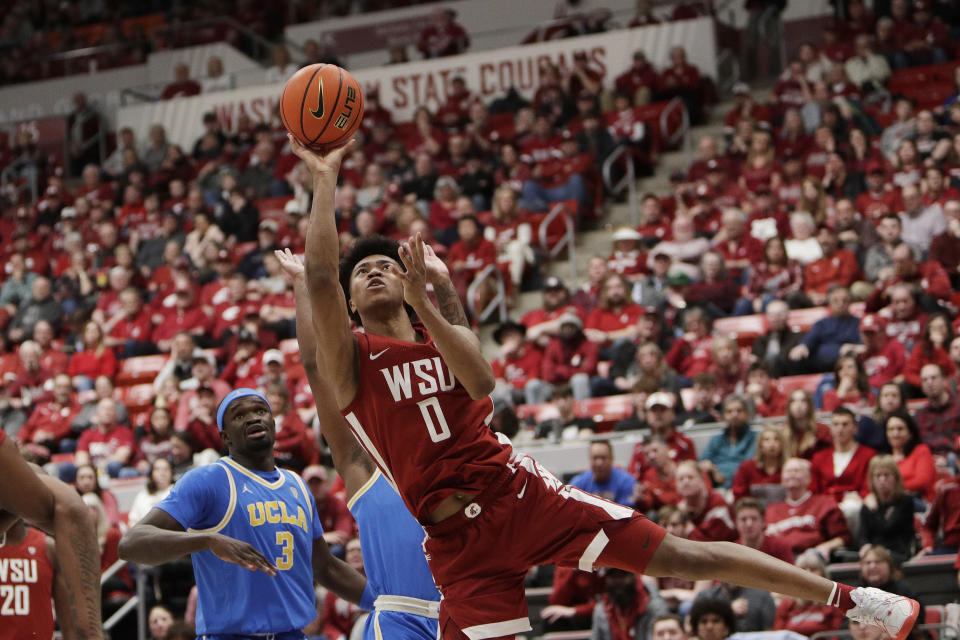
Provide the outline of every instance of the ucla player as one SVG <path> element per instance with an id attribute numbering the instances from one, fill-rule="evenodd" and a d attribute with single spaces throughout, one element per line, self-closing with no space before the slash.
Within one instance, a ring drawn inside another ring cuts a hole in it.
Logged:
<path id="1" fill-rule="evenodd" d="M 256 390 L 243 388 L 232 391 L 220 404 L 216 421 L 230 454 L 215 463 L 189 471 L 164 500 L 126 534 L 120 544 L 120 556 L 126 560 L 149 565 L 161 564 L 191 553 L 199 593 L 196 626 L 199 637 L 212 640 L 230 640 L 267 635 L 273 640 L 303 640 L 301 629 L 316 618 L 313 576 L 315 571 L 321 584 L 346 600 L 359 604 L 367 579 L 330 554 L 310 493 L 298 475 L 274 466 L 275 421 L 266 398 Z"/>
<path id="2" fill-rule="evenodd" d="M 283 269 L 293 281 L 297 316 L 297 335 L 302 361 L 314 396 L 319 418 L 337 470 L 344 481 L 349 508 L 358 524 L 368 586 L 376 597 L 373 613 L 366 619 L 363 640 L 393 640 L 434 640 L 438 637 L 439 595 L 422 550 L 424 531 L 409 512 L 399 495 L 387 481 L 346 427 L 326 428 L 333 421 L 342 422 L 330 385 L 321 375 L 316 356 L 316 343 L 303 263 L 288 250 L 275 252 Z"/>

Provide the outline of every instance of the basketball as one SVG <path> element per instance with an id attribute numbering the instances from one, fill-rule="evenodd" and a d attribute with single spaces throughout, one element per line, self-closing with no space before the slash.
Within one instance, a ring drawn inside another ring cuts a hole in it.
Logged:
<path id="1" fill-rule="evenodd" d="M 361 123 L 364 111 L 364 101 L 362 91 L 355 78 L 347 70 L 332 64 L 316 63 L 300 69 L 288 80 L 281 95 L 280 112 L 283 123 L 289 132 L 306 146 L 321 150 L 333 149 L 348 142 Z"/>

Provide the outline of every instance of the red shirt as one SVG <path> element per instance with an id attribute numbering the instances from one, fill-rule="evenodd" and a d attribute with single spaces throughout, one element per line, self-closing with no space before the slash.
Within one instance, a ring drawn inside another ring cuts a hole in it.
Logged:
<path id="1" fill-rule="evenodd" d="M 323 505 L 317 504 L 317 511 L 323 530 L 327 532 L 339 531 L 348 536 L 353 535 L 355 527 L 355 522 L 343 498 L 330 494 L 332 495 L 328 495 Z"/>
<path id="2" fill-rule="evenodd" d="M 864 366 L 871 387 L 877 388 L 891 381 L 903 372 L 906 359 L 906 352 L 903 342 L 885 337 L 885 345 L 876 352 L 868 352 L 858 356 Z"/>
<path id="3" fill-rule="evenodd" d="M 657 469 L 651 466 L 647 466 L 640 477 L 640 481 L 643 485 L 644 491 L 635 507 L 639 511 L 657 510 L 666 505 L 677 505 L 682 499 L 676 490 L 676 484 L 673 474 L 661 475 Z"/>
<path id="4" fill-rule="evenodd" d="M 794 563 L 794 555 L 788 543 L 781 537 L 765 535 L 761 544 L 758 550 L 790 564 Z M 742 545 L 744 544 L 743 539 L 739 538 L 736 542 Z"/>
<path id="5" fill-rule="evenodd" d="M 697 67 L 687 63 L 684 63 L 679 66 L 672 66 L 664 69 L 660 76 L 659 88 L 663 91 L 669 91 L 673 89 L 698 89 L 700 82 L 700 75 Z"/>
<path id="6" fill-rule="evenodd" d="M 131 458 L 135 447 L 133 432 L 127 427 L 116 425 L 104 432 L 99 428 L 89 428 L 81 434 L 76 451 L 88 453 L 94 465 L 98 467 L 121 448 L 128 447 L 131 451 Z"/>
<path id="7" fill-rule="evenodd" d="M 327 592 L 324 599 L 322 616 L 323 622 L 323 635 L 329 640 L 340 640 L 349 637 L 354 624 L 363 611 L 355 605 L 338 597 L 332 592 Z"/>
<path id="8" fill-rule="evenodd" d="M 593 375 L 596 371 L 599 348 L 597 344 L 585 338 L 575 345 L 571 345 L 562 341 L 558 338 L 553 338 L 547 347 L 542 362 L 541 377 L 545 382 L 553 383 L 568 382 L 571 377 L 578 373 Z"/>
<path id="9" fill-rule="evenodd" d="M 925 521 L 922 536 L 924 546 L 934 546 L 934 540 L 937 533 L 942 533 L 942 545 L 948 547 L 960 547 L 960 485 L 954 478 L 938 488 L 929 512 Z"/>
<path id="10" fill-rule="evenodd" d="M 72 377 L 83 375 L 93 380 L 102 375 L 113 378 L 117 369 L 117 362 L 113 350 L 106 347 L 98 351 L 79 351 L 73 354 L 66 372 Z"/>
<path id="11" fill-rule="evenodd" d="M 358 439 L 401 495 L 410 511 L 422 522 L 439 503 L 455 492 L 480 493 L 502 474 L 513 450 L 501 443 L 486 424 L 492 413 L 492 401 L 487 397 L 474 401 L 460 382 L 455 379 L 429 335 L 419 329 L 425 341 L 421 344 L 368 333 L 357 333 L 357 378 L 364 381 L 357 389 L 354 399 L 342 412 Z"/>
<path id="12" fill-rule="evenodd" d="M 646 253 L 637 250 L 626 252 L 615 252 L 610 255 L 607 260 L 607 266 L 612 271 L 626 276 L 640 274 L 646 272 Z"/>
<path id="13" fill-rule="evenodd" d="M 665 356 L 665 360 L 669 366 L 682 375 L 689 378 L 708 370 L 712 364 L 711 346 L 713 339 L 713 335 L 708 335 L 691 343 L 683 338 L 677 339 Z"/>
<path id="14" fill-rule="evenodd" d="M 898 191 L 888 191 L 884 190 L 878 193 L 867 191 L 860 194 L 856 199 L 854 203 L 855 209 L 865 217 L 876 223 L 882 215 L 889 213 L 897 213 L 903 209 L 903 205 Z"/>
<path id="15" fill-rule="evenodd" d="M 871 459 L 876 453 L 872 448 L 857 444 L 853 456 L 839 475 L 835 473 L 834 458 L 834 446 L 824 449 L 814 454 L 811 461 L 812 481 L 812 486 L 817 493 L 827 495 L 839 503 L 847 492 L 856 492 L 864 496 L 870 491 L 867 482 L 867 468 Z"/>
<path id="16" fill-rule="evenodd" d="M 209 324 L 209 319 L 202 309 L 195 307 L 195 308 L 179 311 L 175 309 L 166 313 L 162 322 L 153 330 L 152 337 L 153 342 L 172 339 L 176 334 L 182 331 L 191 332 L 204 329 Z"/>
<path id="17" fill-rule="evenodd" d="M 808 601 L 800 601 L 789 598 L 784 598 L 777 607 L 774 625 L 774 630 L 788 630 L 808 637 L 822 631 L 832 631 L 840 628 L 843 620 L 843 613 L 839 608 L 829 605 Z"/>
<path id="18" fill-rule="evenodd" d="M 492 361 L 491 365 L 496 378 L 508 382 L 516 388 L 522 390 L 530 380 L 538 378 L 541 374 L 543 351 L 531 345 L 526 345 L 521 347 L 508 358 L 499 357 Z"/>
<path id="19" fill-rule="evenodd" d="M 860 268 L 855 255 L 850 250 L 839 248 L 831 257 L 823 257 L 807 265 L 805 272 L 805 291 L 825 293 L 831 285 L 836 284 L 849 287 L 860 275 Z"/>
<path id="20" fill-rule="evenodd" d="M 53 596 L 54 566 L 47 552 L 46 533 L 28 526 L 25 539 L 18 543 L 6 542 L 0 549 L 0 563 L 5 569 L 0 575 L 0 612 L 3 620 L 0 630 L 0 640 L 21 640 L 25 638 L 47 639 L 54 636 L 54 619 L 51 601 Z"/>
<path id="21" fill-rule="evenodd" d="M 595 598 L 604 591 L 605 579 L 596 573 L 583 571 L 570 567 L 563 567 L 557 566 L 554 574 L 552 590 L 548 600 L 549 604 L 573 607 L 575 611 L 574 617 L 589 619 L 595 606 Z"/>
<path id="22" fill-rule="evenodd" d="M 755 413 L 763 417 L 784 416 L 786 411 L 787 395 L 783 393 L 775 386 L 770 385 L 770 396 L 765 400 L 755 401 Z"/>
<path id="23" fill-rule="evenodd" d="M 496 246 L 486 239 L 481 238 L 471 247 L 461 240 L 451 245 L 446 262 L 451 268 L 458 263 L 464 263 L 465 270 L 458 272 L 468 282 L 472 281 L 476 274 L 488 265 L 495 264 L 497 253 Z"/>
<path id="24" fill-rule="evenodd" d="M 669 451 L 669 456 L 676 462 L 687 460 L 697 461 L 696 449 L 692 440 L 688 437 L 674 430 L 665 438 Z M 628 468 L 628 472 L 636 477 L 641 478 L 647 465 L 646 459 L 642 449 L 642 442 L 638 442 L 635 446 L 632 455 Z"/>
<path id="25" fill-rule="evenodd" d="M 312 464 L 316 461 L 318 454 L 312 432 L 308 428 L 295 410 L 290 410 L 284 416 L 279 416 L 276 422 L 276 439 L 274 445 L 275 454 L 281 465 L 288 461 L 294 461 L 306 464 Z"/>
<path id="26" fill-rule="evenodd" d="M 51 433 L 57 442 L 71 433 L 71 425 L 73 418 L 80 412 L 80 407 L 75 402 L 65 406 L 54 401 L 51 401 L 36 405 L 27 421 L 17 434 L 18 441 L 26 443 L 30 442 L 37 431 L 45 431 Z"/>
<path id="27" fill-rule="evenodd" d="M 441 28 L 433 24 L 428 25 L 420 34 L 418 39 L 417 48 L 426 57 L 439 57 L 459 54 L 466 50 L 470 43 L 470 37 L 461 25 L 451 22 L 446 27 Z"/>
<path id="28" fill-rule="evenodd" d="M 915 344 L 905 365 L 902 369 L 905 381 L 912 385 L 921 387 L 920 370 L 927 364 L 937 364 L 948 378 L 954 375 L 955 367 L 947 351 L 941 347 L 932 348 L 930 352 L 925 354 L 924 341 L 920 340 Z M 901 344 L 899 341 L 890 341 Z"/>
<path id="29" fill-rule="evenodd" d="M 625 72 L 619 75 L 615 80 L 615 88 L 618 92 L 622 92 L 628 94 L 632 100 L 638 89 L 645 87 L 653 90 L 659 85 L 659 78 L 657 73 L 653 66 L 648 63 L 640 64 L 635 63 Z"/>
<path id="30" fill-rule="evenodd" d="M 691 515 L 691 523 L 695 526 L 688 538 L 698 541 L 734 541 L 739 537 L 734 526 L 732 512 L 730 507 L 719 493 L 710 492 L 707 503 L 699 513 Z"/>
<path id="31" fill-rule="evenodd" d="M 165 87 L 161 95 L 161 99 L 166 100 L 178 97 L 187 97 L 197 95 L 201 92 L 201 85 L 195 81 L 189 79 L 184 81 L 171 83 Z"/>
<path id="32" fill-rule="evenodd" d="M 840 536 L 847 545 L 851 542 L 852 537 L 843 514 L 838 507 L 836 502 L 829 496 L 809 493 L 795 503 L 788 501 L 768 505 L 765 518 L 767 525 L 766 534 L 784 538 L 791 547 L 795 555 L 819 544 Z"/>
<path id="33" fill-rule="evenodd" d="M 755 459 L 751 458 L 741 463 L 736 472 L 733 479 L 731 488 L 735 500 L 752 495 L 750 489 L 753 485 L 766 484 L 781 484 L 781 470 L 778 469 L 772 473 L 768 473 L 761 467 L 757 463 Z"/>
<path id="34" fill-rule="evenodd" d="M 529 329 L 545 322 L 555 320 L 566 313 L 570 312 L 574 313 L 583 320 L 586 318 L 586 313 L 577 305 L 570 303 L 552 311 L 548 311 L 542 308 L 533 310 L 527 313 L 522 317 L 521 322 Z"/>
<path id="35" fill-rule="evenodd" d="M 145 310 L 141 310 L 139 314 L 132 318 L 126 316 L 116 324 L 114 325 L 109 334 L 110 337 L 123 340 L 130 340 L 138 342 L 144 342 L 149 341 L 153 329 L 151 317 L 149 312 Z"/>
<path id="36" fill-rule="evenodd" d="M 892 312 L 889 307 L 884 307 L 879 313 L 888 320 L 886 331 L 888 337 L 897 339 L 901 342 L 908 348 L 910 348 L 921 339 L 927 319 L 927 315 L 918 306 L 910 318 L 902 319 L 893 319 Z"/>
<path id="37" fill-rule="evenodd" d="M 585 328 L 601 330 L 607 332 L 617 331 L 635 325 L 640 317 L 645 314 L 644 308 L 634 303 L 629 303 L 619 308 L 607 310 L 596 308 L 589 314 L 585 323 Z M 603 344 L 608 344 L 612 341 L 608 340 Z"/>
<path id="38" fill-rule="evenodd" d="M 875 397 L 871 392 L 863 393 L 856 391 L 844 396 L 839 396 L 836 389 L 829 389 L 824 394 L 822 402 L 822 411 L 831 412 L 840 407 L 845 407 L 853 409 L 872 407 L 876 401 Z"/>

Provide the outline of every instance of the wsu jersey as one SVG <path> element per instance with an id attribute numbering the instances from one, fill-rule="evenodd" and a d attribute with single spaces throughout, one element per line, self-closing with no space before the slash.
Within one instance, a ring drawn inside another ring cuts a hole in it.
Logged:
<path id="1" fill-rule="evenodd" d="M 51 640 L 54 632 L 54 619 L 52 605 L 53 566 L 47 554 L 45 533 L 29 527 L 25 539 L 18 544 L 8 543 L 0 546 L 0 640 Z"/>
<path id="2" fill-rule="evenodd" d="M 372 334 L 358 333 L 358 383 L 355 398 L 342 412 L 354 434 L 404 500 L 409 510 L 422 522 L 448 496 L 458 491 L 479 494 L 500 476 L 512 453 L 511 446 L 500 442 L 489 428 L 493 408 L 491 399 L 473 400 L 445 363 L 432 340 L 420 326 L 416 331 L 424 340 L 423 345 Z"/>

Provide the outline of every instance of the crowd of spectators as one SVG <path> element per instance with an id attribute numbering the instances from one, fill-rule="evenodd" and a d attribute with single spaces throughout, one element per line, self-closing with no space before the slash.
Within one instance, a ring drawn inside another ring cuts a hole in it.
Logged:
<path id="1" fill-rule="evenodd" d="M 482 288 L 468 301 L 468 284 L 490 265 L 501 273 L 511 303 L 522 288 L 542 288 L 542 306 L 498 327 L 494 427 L 521 440 L 591 438 L 589 468 L 573 484 L 646 512 L 678 536 L 742 542 L 821 573 L 832 560 L 858 560 L 864 583 L 906 593 L 898 578 L 898 564 L 917 555 L 956 553 L 960 535 L 956 424 L 960 421 L 957 245 L 960 240 L 960 101 L 919 109 L 911 97 L 897 95 L 891 115 L 870 100 L 902 62 L 861 34 L 853 55 L 827 36 L 826 46 L 804 44 L 766 102 L 739 86 L 723 139 L 703 137 L 689 169 L 671 175 L 671 192 L 642 196 L 638 224 L 610 233 L 610 254 L 592 257 L 584 284 L 542 277 L 534 231 L 554 202 L 563 201 L 580 226 L 600 217 L 604 195 L 596 168 L 618 143 L 641 155 L 655 148 L 637 115 L 642 103 L 679 96 L 703 118 L 709 106 L 699 74 L 677 47 L 667 69 L 653 70 L 640 50 L 631 69 L 614 79 L 580 55 L 569 69 L 545 64 L 532 102 L 509 96 L 485 106 L 460 78 L 437 113 L 421 108 L 411 123 L 396 122 L 372 92 L 367 97 L 362 143 L 345 161 L 335 209 L 342 246 L 377 232 L 402 239 L 419 230 L 447 261 L 467 308 L 479 308 L 497 292 Z M 162 126 L 118 132 L 118 149 L 103 163 L 85 162 L 76 185 L 45 169 L 38 200 L 6 194 L 0 223 L 6 276 L 0 288 L 0 418 L 25 455 L 75 484 L 97 516 L 104 562 L 115 558 L 118 531 L 155 505 L 183 473 L 224 453 L 214 420 L 217 403 L 235 386 L 262 388 L 277 415 L 277 460 L 302 473 L 323 515 L 328 544 L 362 567 L 340 482 L 318 464 L 329 461 L 314 436 L 312 399 L 296 358 L 293 296 L 272 251 L 285 246 L 302 253 L 311 185 L 277 122 L 257 124 L 244 117 L 228 132 L 211 113 L 192 149 L 172 144 Z M 699 640 L 720 640 L 731 632 L 780 628 L 809 633 L 838 625 L 828 608 L 731 587 L 557 570 L 545 619 L 553 628 L 608 625 L 625 612 L 648 638 L 655 619 L 687 614 Z M 586 400 L 627 393 L 635 411 L 614 428 L 649 431 L 623 470 L 616 467 L 611 443 L 595 439 L 596 422 L 580 410 Z M 317 634 L 347 635 L 360 612 L 323 595 Z M 126 515 L 101 482 L 142 475 L 147 483 Z M 183 577 L 163 603 L 189 620 L 195 602 Z M 700 449 L 683 433 L 684 425 L 718 423 L 719 433 Z M 130 575 L 116 574 L 106 600 L 114 609 L 134 588 Z M 887 64 L 886 74 L 851 82 L 859 59 L 881 68 L 875 49 Z M 833 33 L 852 34 L 869 14 L 853 12 Z M 891 10 L 915 30 L 925 28 L 923 0 L 907 19 Z M 762 322 L 755 334 L 738 330 L 737 318 Z M 661 640 L 676 640 L 685 629 L 669 625 Z M 782 380 L 806 375 L 803 385 L 785 390 Z M 794 316 L 816 312 L 801 332 Z M 907 47 L 907 64 L 928 60 Z"/>

